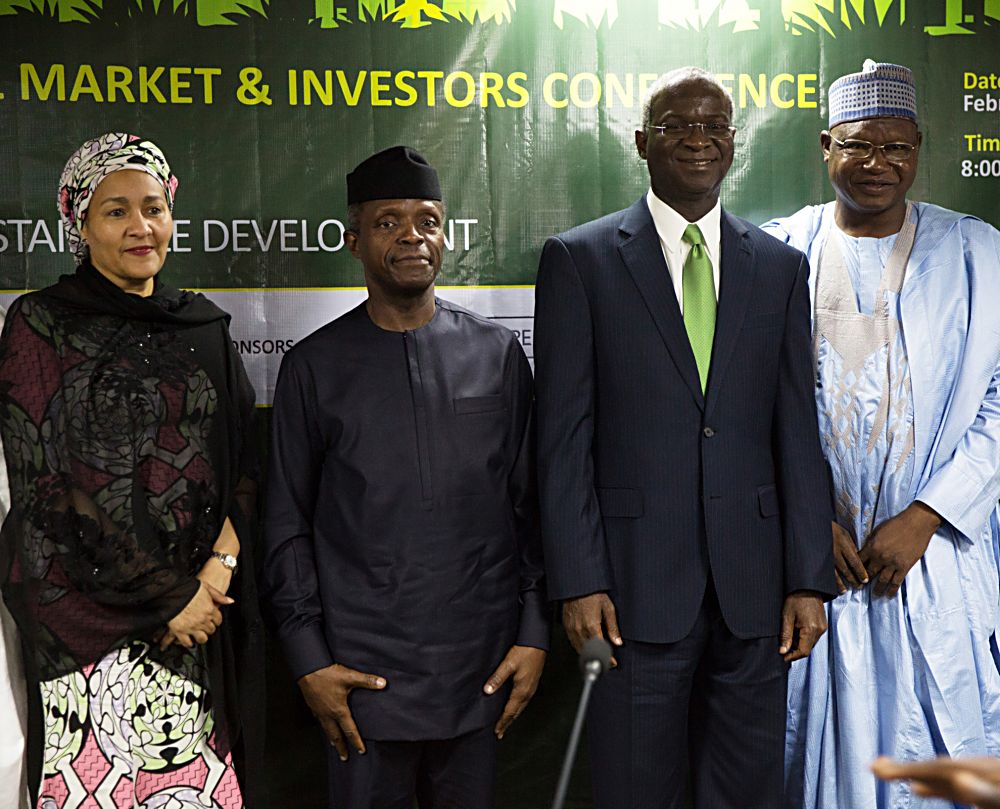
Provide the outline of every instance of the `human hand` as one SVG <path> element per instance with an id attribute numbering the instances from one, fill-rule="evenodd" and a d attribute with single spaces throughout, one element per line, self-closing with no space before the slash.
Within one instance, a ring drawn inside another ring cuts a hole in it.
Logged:
<path id="1" fill-rule="evenodd" d="M 505 732 L 521 713 L 534 695 L 543 669 L 546 657 L 546 651 L 532 647 L 515 645 L 510 648 L 503 660 L 487 680 L 483 689 L 486 694 L 494 694 L 509 678 L 513 677 L 513 687 L 502 714 L 495 726 L 495 733 L 498 739 L 502 739 Z"/>
<path id="2" fill-rule="evenodd" d="M 198 590 L 181 612 L 168 622 L 166 629 L 159 638 L 159 646 L 162 651 L 175 642 L 187 648 L 192 648 L 195 643 L 204 644 L 222 623 L 223 617 L 219 607 L 235 603 L 233 599 L 220 592 L 210 584 L 201 581 Z"/>
<path id="3" fill-rule="evenodd" d="M 592 637 L 605 637 L 605 628 L 607 639 L 616 646 L 621 646 L 623 643 L 617 623 L 616 611 L 613 603 L 607 593 L 594 593 L 589 595 L 565 601 L 563 607 L 563 624 L 568 637 L 575 650 L 579 653 L 584 643 Z M 618 662 L 612 657 L 611 666 L 616 666 Z"/>
<path id="4" fill-rule="evenodd" d="M 911 780 L 914 793 L 928 797 L 938 797 L 958 804 L 972 804 L 983 809 L 1000 809 L 1000 760 L 989 757 L 954 759 L 945 757 L 921 762 L 906 762 L 893 760 L 887 757 L 879 757 L 872 765 L 872 771 L 882 780 Z"/>
<path id="5" fill-rule="evenodd" d="M 779 653 L 783 655 L 783 659 L 788 662 L 807 657 L 827 628 L 826 614 L 821 596 L 813 591 L 796 591 L 787 596 L 783 606 Z"/>
<path id="6" fill-rule="evenodd" d="M 233 578 L 233 572 L 227 568 L 216 558 L 210 557 L 203 566 L 196 576 L 202 582 L 210 585 L 217 591 L 224 595 L 227 594 Z"/>
<path id="7" fill-rule="evenodd" d="M 867 572 L 859 557 L 857 547 L 852 537 L 841 525 L 832 522 L 833 550 L 836 581 L 840 593 L 846 592 L 848 587 L 857 589 L 868 583 L 869 579 Z"/>
<path id="8" fill-rule="evenodd" d="M 198 579 L 211 585 L 221 593 L 226 594 L 231 584 L 234 572 L 224 565 L 220 559 L 211 555 L 205 562 L 197 575 Z M 240 550 L 240 542 L 230 518 L 227 517 L 213 546 L 213 551 L 238 557 Z"/>
<path id="9" fill-rule="evenodd" d="M 900 513 L 879 525 L 873 532 L 859 552 L 859 557 L 874 584 L 873 593 L 878 596 L 894 597 L 908 572 L 924 554 L 933 535 L 941 523 L 941 518 L 925 504 L 915 501 Z"/>
<path id="10" fill-rule="evenodd" d="M 378 675 L 365 673 L 335 664 L 303 676 L 297 682 L 308 706 L 320 724 L 331 745 L 335 747 L 342 761 L 348 761 L 348 742 L 360 754 L 365 754 L 365 745 L 348 706 L 348 695 L 356 688 L 383 690 L 387 684 L 386 680 Z"/>

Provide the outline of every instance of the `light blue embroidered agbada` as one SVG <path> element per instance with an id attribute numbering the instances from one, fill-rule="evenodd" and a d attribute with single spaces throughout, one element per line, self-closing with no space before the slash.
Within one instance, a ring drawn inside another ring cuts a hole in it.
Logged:
<path id="1" fill-rule="evenodd" d="M 1000 232 L 977 219 L 924 203 L 913 203 L 908 218 L 917 228 L 896 296 L 890 267 L 905 232 L 887 240 L 846 238 L 833 223 L 834 203 L 806 208 L 763 227 L 806 253 L 810 262 L 817 353 L 817 400 L 825 451 L 833 472 L 838 521 L 862 544 L 872 528 L 919 498 L 946 520 L 894 598 L 872 597 L 870 586 L 840 596 L 828 606 L 829 629 L 808 659 L 792 664 L 786 749 L 786 791 L 788 809 L 942 809 L 953 804 L 914 796 L 906 783 L 876 781 L 868 766 L 880 754 L 911 760 L 936 756 L 1000 755 L 1000 660 L 995 633 L 1000 617 L 1000 522 L 997 505 L 1000 494 Z"/>

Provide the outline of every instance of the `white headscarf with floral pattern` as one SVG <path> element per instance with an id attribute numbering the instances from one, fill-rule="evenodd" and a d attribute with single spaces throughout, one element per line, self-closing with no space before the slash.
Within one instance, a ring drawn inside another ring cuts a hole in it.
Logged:
<path id="1" fill-rule="evenodd" d="M 146 172 L 161 184 L 165 192 L 168 208 L 172 210 L 178 180 L 173 174 L 161 150 L 152 142 L 127 133 L 107 133 L 84 143 L 70 158 L 61 173 L 58 197 L 58 205 L 67 244 L 74 254 L 77 264 L 83 263 L 89 253 L 87 245 L 81 234 L 81 227 L 86 219 L 88 208 L 97 187 L 108 175 L 121 170 L 138 170 Z"/>

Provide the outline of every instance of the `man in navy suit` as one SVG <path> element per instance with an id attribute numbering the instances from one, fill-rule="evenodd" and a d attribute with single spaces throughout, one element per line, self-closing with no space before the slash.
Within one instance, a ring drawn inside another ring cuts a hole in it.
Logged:
<path id="1" fill-rule="evenodd" d="M 731 97 L 710 73 L 686 67 L 662 77 L 650 90 L 635 144 L 650 173 L 651 190 L 630 207 L 547 240 L 541 260 L 536 293 L 536 369 L 543 532 L 550 597 L 563 602 L 563 622 L 574 646 L 601 634 L 614 642 L 617 665 L 599 684 L 589 720 L 589 744 L 596 805 L 600 809 L 671 809 L 684 806 L 688 782 L 697 809 L 777 809 L 781 804 L 787 662 L 807 655 L 826 628 L 823 601 L 835 595 L 828 474 L 821 454 L 813 392 L 806 257 L 720 209 L 719 193 L 734 153 Z"/>

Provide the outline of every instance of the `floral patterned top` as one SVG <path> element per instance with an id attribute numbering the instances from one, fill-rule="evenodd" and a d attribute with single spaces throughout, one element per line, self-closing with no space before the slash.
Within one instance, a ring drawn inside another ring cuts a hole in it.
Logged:
<path id="1" fill-rule="evenodd" d="M 228 316 L 203 296 L 174 290 L 158 282 L 149 299 L 127 294 L 86 263 L 53 286 L 18 298 L 9 309 L 0 344 L 0 425 L 11 489 L 12 509 L 3 526 L 0 557 L 4 596 L 27 642 L 29 676 L 42 682 L 93 664 L 110 651 L 136 640 L 150 641 L 190 600 L 200 585 L 195 575 L 206 560 L 227 516 L 231 518 L 242 543 L 241 566 L 252 559 L 245 546 L 253 532 L 254 463 L 251 452 L 254 393 L 228 333 Z M 233 671 L 258 636 L 252 575 L 242 568 L 234 593 L 243 611 L 240 621 L 229 617 L 203 651 L 210 681 L 233 683 Z M 158 663 L 179 668 L 185 649 L 173 646 L 163 653 L 154 648 Z"/>

